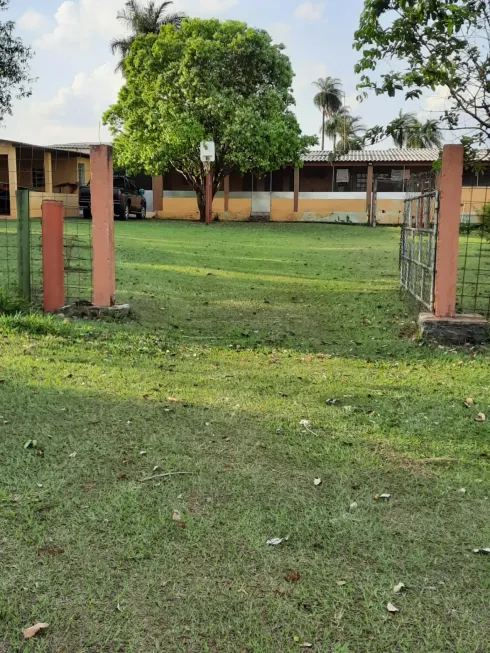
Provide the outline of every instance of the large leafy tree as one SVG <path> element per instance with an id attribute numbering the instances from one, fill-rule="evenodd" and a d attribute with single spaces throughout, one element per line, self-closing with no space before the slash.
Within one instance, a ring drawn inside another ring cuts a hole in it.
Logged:
<path id="1" fill-rule="evenodd" d="M 441 121 L 447 128 L 471 134 L 474 142 L 482 143 L 490 138 L 490 8 L 488 0 L 365 0 L 364 10 L 361 16 L 359 28 L 355 35 L 355 47 L 362 52 L 362 57 L 356 66 L 356 72 L 362 74 L 360 88 L 372 89 L 378 94 L 386 94 L 393 96 L 400 91 L 404 91 L 406 99 L 420 98 L 425 91 L 439 87 L 447 89 L 447 106 L 442 113 Z M 379 78 L 373 79 L 370 75 L 386 62 L 393 64 L 384 70 Z"/>
<path id="2" fill-rule="evenodd" d="M 159 34 L 136 38 L 125 64 L 126 84 L 121 90 L 118 101 L 104 116 L 114 136 L 117 163 L 131 172 L 142 171 L 157 176 L 173 168 L 179 171 L 196 192 L 202 220 L 205 215 L 205 169 L 200 159 L 200 141 L 214 140 L 216 144 L 216 161 L 212 168 L 214 195 L 224 178 L 234 170 L 262 175 L 271 170 L 279 169 L 287 163 L 299 165 L 308 148 L 317 142 L 316 138 L 302 135 L 298 122 L 292 110 L 294 99 L 291 92 L 293 73 L 289 59 L 282 51 L 283 47 L 275 45 L 266 31 L 249 28 L 244 22 L 186 19 L 178 30 L 172 25 L 164 26 Z"/>
<path id="3" fill-rule="evenodd" d="M 12 115 L 12 105 L 14 100 L 30 96 L 32 81 L 29 77 L 29 62 L 32 56 L 32 50 L 24 44 L 21 39 L 14 36 L 15 23 L 11 21 L 0 22 L 0 124 L 7 113 Z M 9 0 L 0 0 L 0 11 L 8 9 Z"/>
<path id="4" fill-rule="evenodd" d="M 318 90 L 314 97 L 314 104 L 322 113 L 322 126 L 321 130 L 322 140 L 321 145 L 323 151 L 325 148 L 325 127 L 327 116 L 330 117 L 341 109 L 343 101 L 343 96 L 342 83 L 338 78 L 327 77 L 316 80 L 313 84 Z"/>
<path id="5" fill-rule="evenodd" d="M 162 26 L 169 24 L 179 27 L 185 15 L 181 13 L 167 13 L 168 8 L 173 4 L 173 0 L 168 0 L 158 3 L 152 0 L 146 5 L 142 5 L 136 0 L 128 0 L 125 4 L 125 8 L 117 14 L 117 19 L 125 24 L 132 31 L 129 36 L 121 38 L 116 38 L 111 41 L 111 50 L 113 54 L 119 53 L 120 60 L 116 69 L 123 71 L 125 60 L 136 37 L 140 35 L 158 34 Z"/>

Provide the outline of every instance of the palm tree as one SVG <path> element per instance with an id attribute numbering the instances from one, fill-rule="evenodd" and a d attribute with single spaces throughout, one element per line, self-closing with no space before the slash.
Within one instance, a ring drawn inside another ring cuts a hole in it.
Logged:
<path id="1" fill-rule="evenodd" d="M 339 133 L 340 139 L 339 143 L 337 145 L 337 150 L 342 153 L 346 153 L 352 150 L 362 150 L 363 148 L 362 134 L 367 130 L 366 126 L 361 121 L 362 119 L 358 116 L 349 115 L 348 108 Z"/>
<path id="2" fill-rule="evenodd" d="M 318 89 L 318 93 L 314 96 L 314 104 L 322 113 L 322 150 L 325 150 L 325 129 L 326 117 L 333 114 L 341 109 L 343 93 L 341 81 L 338 78 L 327 77 L 316 80 L 313 84 Z"/>
<path id="3" fill-rule="evenodd" d="M 157 34 L 164 25 L 172 24 L 179 28 L 186 14 L 178 13 L 168 14 L 166 12 L 169 6 L 173 4 L 173 0 L 168 0 L 158 3 L 154 0 L 150 0 L 147 6 L 143 6 L 136 0 L 127 0 L 125 4 L 125 8 L 117 14 L 117 19 L 126 24 L 132 31 L 131 35 L 125 38 L 113 39 L 110 46 L 113 54 L 118 53 L 121 58 L 117 66 L 116 70 L 124 71 L 124 62 L 136 37 L 140 35 Z"/>
<path id="4" fill-rule="evenodd" d="M 433 119 L 429 119 L 422 123 L 418 121 L 417 122 L 410 135 L 407 145 L 412 148 L 441 148 L 443 143 L 441 131 L 440 132 L 438 121 Z"/>
<path id="5" fill-rule="evenodd" d="M 388 125 L 386 132 L 388 135 L 392 137 L 395 144 L 398 148 L 407 148 L 411 136 L 418 123 L 418 121 L 415 113 L 404 113 L 400 109 L 399 116 Z"/>
<path id="6" fill-rule="evenodd" d="M 423 123 L 418 120 L 416 114 L 412 113 L 404 113 L 400 111 L 399 116 L 387 126 L 386 133 L 392 137 L 396 146 L 400 148 L 428 148 L 435 147 L 440 148 L 442 145 L 442 135 L 437 120 L 429 119 Z"/>
<path id="7" fill-rule="evenodd" d="M 325 124 L 324 134 L 333 141 L 332 168 L 332 192 L 335 187 L 335 180 L 334 167 L 335 157 L 339 154 L 347 153 L 350 150 L 362 150 L 364 145 L 361 136 L 366 130 L 366 126 L 362 124 L 360 117 L 351 115 L 348 107 L 342 107 L 335 113 L 331 114 Z"/>
<path id="8" fill-rule="evenodd" d="M 337 140 L 339 136 L 341 136 L 345 129 L 348 120 L 351 116 L 348 108 L 344 107 L 340 107 L 338 110 L 330 114 L 324 125 L 323 134 L 325 136 L 332 140 L 333 144 L 333 152 L 337 151 Z"/>

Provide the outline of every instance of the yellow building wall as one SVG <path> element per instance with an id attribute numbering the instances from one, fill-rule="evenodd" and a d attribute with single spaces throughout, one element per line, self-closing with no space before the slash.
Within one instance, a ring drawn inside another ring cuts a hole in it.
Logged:
<path id="1" fill-rule="evenodd" d="M 42 202 L 45 200 L 51 200 L 60 201 L 64 204 L 65 210 L 65 217 L 78 217 L 79 213 L 79 201 L 78 194 L 47 193 L 31 191 L 29 195 L 30 203 L 30 218 L 40 218 L 42 214 Z"/>
<path id="2" fill-rule="evenodd" d="M 184 220 L 198 220 L 200 219 L 196 198 L 168 198 L 164 196 L 163 201 L 163 210 L 156 213 L 156 218 Z"/>
<path id="3" fill-rule="evenodd" d="M 299 199 L 298 211 L 299 215 L 299 221 L 343 222 L 348 222 L 362 224 L 367 222 L 366 199 Z"/>
<path id="4" fill-rule="evenodd" d="M 376 223 L 381 224 L 397 225 L 403 223 L 403 218 L 404 200 L 400 199 L 398 200 L 378 199 L 377 204 L 377 212 Z"/>

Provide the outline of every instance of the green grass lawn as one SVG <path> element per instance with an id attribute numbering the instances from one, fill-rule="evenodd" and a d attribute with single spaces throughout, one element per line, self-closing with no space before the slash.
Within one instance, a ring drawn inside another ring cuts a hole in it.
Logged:
<path id="1" fill-rule="evenodd" d="M 472 548 L 490 546 L 490 374 L 488 350 L 453 350 L 424 346 L 414 338 L 414 320 L 398 290 L 399 230 L 317 225 L 200 224 L 133 222 L 116 224 L 118 299 L 132 302 L 137 317 L 129 322 L 75 322 L 34 317 L 0 319 L 0 461 L 0 652 L 75 653 L 291 653 L 309 650 L 327 652 L 488 652 L 490 637 L 490 556 L 473 554 Z M 22 629 L 39 621 L 50 622 L 48 630 L 24 643 Z M 143 477 L 166 472 L 191 472 L 142 483 Z M 433 464 L 421 460 L 436 457 L 454 458 L 457 462 Z M 267 539 L 289 537 L 279 546 L 266 546 Z M 480 411 L 489 415 L 486 423 L 475 422 Z M 396 595 L 392 588 L 402 581 L 406 590 Z M 391 615 L 386 607 L 391 601 L 400 611 Z M 390 500 L 374 499 L 385 492 Z"/>

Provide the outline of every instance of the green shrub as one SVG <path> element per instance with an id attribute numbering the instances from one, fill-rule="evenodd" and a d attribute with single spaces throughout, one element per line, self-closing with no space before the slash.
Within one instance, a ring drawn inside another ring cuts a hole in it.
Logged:
<path id="1" fill-rule="evenodd" d="M 4 287 L 0 286 L 0 314 L 12 315 L 27 310 L 28 308 L 27 302 L 21 298 L 5 289 Z"/>
<path id="2" fill-rule="evenodd" d="M 70 322 L 59 317 L 40 313 L 33 313 L 27 314 L 18 313 L 14 314 L 0 316 L 0 329 L 24 333 L 31 335 L 50 335 L 64 337 L 70 335 L 72 328 Z"/>

